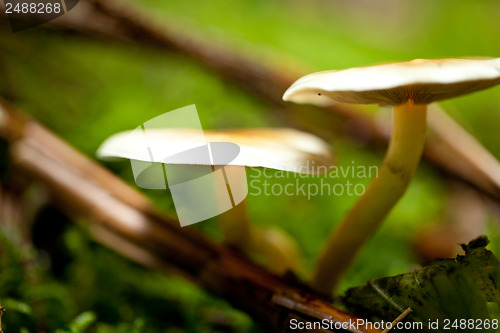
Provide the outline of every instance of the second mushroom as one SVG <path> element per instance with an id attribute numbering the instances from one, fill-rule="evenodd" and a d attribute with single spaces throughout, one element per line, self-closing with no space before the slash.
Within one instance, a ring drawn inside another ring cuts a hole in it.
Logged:
<path id="1" fill-rule="evenodd" d="M 230 194 L 242 193 L 241 188 L 246 186 L 245 167 L 261 167 L 303 174 L 325 172 L 333 166 L 334 158 L 329 146 L 316 136 L 295 130 L 282 128 L 272 129 L 256 128 L 252 129 L 216 130 L 204 130 L 204 135 L 214 155 L 218 144 L 226 142 L 239 147 L 239 152 L 234 159 L 220 165 L 212 160 L 212 170 L 221 169 L 225 179 L 224 189 L 215 189 L 211 195 L 220 203 L 222 199 L 222 191 L 226 192 L 226 186 Z M 240 196 L 237 200 L 232 198 L 232 208 L 219 215 L 220 226 L 226 242 L 248 254 L 261 260 L 274 272 L 283 273 L 288 270 L 298 270 L 300 259 L 297 245 L 294 239 L 276 227 L 258 228 L 253 227 L 247 215 L 245 200 Z M 109 137 L 98 150 L 98 156 L 103 159 L 122 158 L 147 162 L 151 160 L 147 150 L 137 149 L 129 144 L 132 132 L 122 132 Z M 188 142 L 197 133 L 191 129 L 175 129 L 164 128 L 148 130 L 148 140 L 161 145 L 166 149 L 170 146 L 177 150 Z M 201 166 L 211 165 L 209 160 L 199 158 L 192 154 L 183 154 L 163 162 L 176 172 L 181 172 L 187 168 L 195 169 Z M 204 195 L 200 200 L 211 200 Z"/>

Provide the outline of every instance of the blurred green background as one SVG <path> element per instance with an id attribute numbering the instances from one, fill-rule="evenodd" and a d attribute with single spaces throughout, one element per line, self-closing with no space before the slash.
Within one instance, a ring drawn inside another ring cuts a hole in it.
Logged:
<path id="1" fill-rule="evenodd" d="M 283 126 L 268 105 L 184 55 L 131 44 L 95 40 L 39 27 L 14 34 L 8 30 L 3 18 L 0 33 L 0 95 L 12 101 L 89 156 L 94 156 L 99 144 L 115 132 L 130 129 L 162 113 L 195 103 L 204 128 L 275 127 Z M 144 0 L 133 3 L 158 23 L 172 22 L 207 36 L 216 36 L 236 51 L 259 63 L 298 64 L 313 71 L 353 67 L 410 59 L 480 56 L 500 57 L 500 2 L 496 0 L 426 0 L 282 1 L 272 0 L 234 1 L 161 1 Z M 39 238 L 54 238 L 55 245 L 49 249 L 31 244 L 18 244 L 7 231 L 0 237 L 0 302 L 11 309 L 3 317 L 4 331 L 14 332 L 24 328 L 30 331 L 83 331 L 87 325 L 96 332 L 204 332 L 221 331 L 248 332 L 260 330 L 248 316 L 179 278 L 149 271 L 133 264 L 93 242 L 83 227 L 75 225 L 51 207 L 38 215 Z M 418 261 L 412 249 L 412 239 L 422 225 L 444 217 L 449 191 L 447 183 L 436 171 L 422 164 L 409 190 L 378 233 L 361 253 L 340 288 L 363 284 L 369 279 L 406 272 L 416 267 Z M 257 225 L 278 225 L 296 238 L 303 251 L 306 276 L 328 232 L 346 212 L 356 198 L 344 196 L 289 197 L 283 196 L 248 196 L 250 217 Z M 499 159 L 500 86 L 489 90 L 441 103 L 447 112 Z M 340 138 L 332 144 L 340 165 L 379 165 L 384 154 Z M 160 207 L 174 214 L 172 201 L 167 192 L 146 191 Z M 133 184 L 129 161 L 106 165 Z M 215 218 L 193 226 L 220 240 Z M 498 224 L 491 218 L 488 228 L 494 252 L 499 253 Z M 288 180 L 276 178 L 267 181 L 279 183 Z M 307 184 L 318 179 L 300 179 Z"/>

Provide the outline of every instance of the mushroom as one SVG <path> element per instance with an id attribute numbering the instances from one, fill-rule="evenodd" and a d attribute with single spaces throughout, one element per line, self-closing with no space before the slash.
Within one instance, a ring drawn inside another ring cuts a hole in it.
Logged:
<path id="1" fill-rule="evenodd" d="M 330 237 L 318 261 L 312 281 L 313 287 L 323 293 L 330 293 L 349 266 L 358 251 L 375 231 L 392 208 L 404 193 L 419 162 L 425 141 L 427 105 L 433 102 L 466 94 L 488 88 L 500 83 L 500 58 L 492 59 L 447 59 L 433 60 L 417 59 L 413 61 L 334 71 L 327 71 L 310 74 L 299 79 L 284 93 L 283 100 L 301 103 L 311 103 L 323 106 L 335 102 L 388 105 L 393 106 L 393 129 L 388 149 L 379 173 L 379 177 L 374 180 Z"/>
<path id="2" fill-rule="evenodd" d="M 247 192 L 246 167 L 261 167 L 306 174 L 324 172 L 333 166 L 334 159 L 328 145 L 314 135 L 291 129 L 270 129 L 256 128 L 254 129 L 210 130 L 203 131 L 205 138 L 213 153 L 212 160 L 199 158 L 199 154 L 178 154 L 174 157 L 165 159 L 162 163 L 167 167 L 175 169 L 166 170 L 167 180 L 170 176 L 169 171 L 177 172 L 187 169 L 203 166 L 211 167 L 211 171 L 222 170 L 225 180 L 223 188 L 216 186 L 214 192 L 208 195 L 215 198 L 220 206 L 227 188 L 233 198 L 231 207 L 217 209 L 218 213 L 227 211 L 219 216 L 221 229 L 227 243 L 261 259 L 275 272 L 282 273 L 287 270 L 298 268 L 297 246 L 294 240 L 277 228 L 256 229 L 252 227 L 247 215 L 244 198 Z M 104 159 L 124 158 L 151 163 L 151 158 L 148 151 L 130 143 L 142 140 L 140 132 L 129 131 L 116 134 L 107 139 L 98 150 L 97 157 Z M 188 142 L 198 135 L 198 131 L 193 129 L 163 129 L 148 129 L 147 140 L 168 150 L 170 146 L 176 151 L 181 151 L 184 146 L 188 149 L 193 146 Z M 240 148 L 234 158 L 222 160 L 216 156 L 219 144 L 230 144 Z M 144 183 L 149 181 L 146 176 L 148 169 L 143 169 L 136 180 Z M 235 193 L 245 193 L 236 198 Z"/>

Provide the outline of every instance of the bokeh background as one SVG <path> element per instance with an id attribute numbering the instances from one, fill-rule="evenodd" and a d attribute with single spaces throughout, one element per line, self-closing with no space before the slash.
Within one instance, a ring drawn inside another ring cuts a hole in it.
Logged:
<path id="1" fill-rule="evenodd" d="M 11 101 L 86 154 L 93 157 L 100 144 L 113 133 L 134 128 L 145 121 L 165 112 L 195 103 L 204 128 L 279 127 L 285 125 L 268 104 L 181 53 L 64 32 L 43 26 L 13 34 L 2 16 L 0 35 L 0 96 Z M 223 43 L 226 47 L 259 63 L 300 69 L 305 72 L 353 67 L 419 58 L 500 56 L 500 2 L 495 0 L 424 0 L 280 1 L 274 0 L 228 1 L 142 0 L 132 3 L 158 24 L 168 23 Z M 18 244 L 10 232 L 0 231 L 0 302 L 10 309 L 2 319 L 5 332 L 63 331 L 87 331 L 108 332 L 261 332 L 250 318 L 223 301 L 178 278 L 139 267 L 94 242 L 82 225 L 66 217 L 54 207 L 47 206 L 33 216 L 32 242 Z M 421 263 L 411 244 L 422 226 L 444 219 L 450 194 L 450 182 L 426 164 L 421 164 L 408 192 L 390 215 L 382 228 L 358 257 L 340 289 L 363 284 L 369 279 L 411 271 Z M 310 272 L 313 261 L 329 231 L 357 198 L 345 196 L 288 197 L 283 196 L 248 196 L 249 215 L 256 225 L 277 225 L 295 238 L 303 250 L 304 277 Z M 495 156 L 500 159 L 500 87 L 444 102 L 440 105 Z M 331 144 L 340 165 L 380 165 L 384 150 L 371 150 L 361 143 L 340 137 Z M 487 229 L 495 253 L 500 253 L 499 224 L 488 214 Z M 175 214 L 168 192 L 146 191 L 164 211 Z M 215 218 L 193 226 L 217 240 L 221 239 Z M 133 185 L 129 161 L 105 164 Z M 21 195 L 43 196 L 43 192 L 28 192 Z M 5 147 L 2 147 L 2 166 L 5 170 Z M 276 178 L 267 181 L 279 183 L 288 180 Z M 300 179 L 305 182 L 318 182 L 314 179 Z"/>

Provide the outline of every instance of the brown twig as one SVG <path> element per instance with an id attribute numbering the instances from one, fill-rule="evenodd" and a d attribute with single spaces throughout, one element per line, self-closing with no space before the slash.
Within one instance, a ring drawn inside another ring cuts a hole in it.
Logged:
<path id="1" fill-rule="evenodd" d="M 390 134 L 383 128 L 377 125 L 372 116 L 356 108 L 340 104 L 324 109 L 308 106 L 299 106 L 282 102 L 281 97 L 286 88 L 296 79 L 304 74 L 305 70 L 285 68 L 280 64 L 266 65 L 233 52 L 221 42 L 200 34 L 191 32 L 185 27 L 181 29 L 171 22 L 154 23 L 147 15 L 125 1 L 107 0 L 81 1 L 78 8 L 54 22 L 54 26 L 88 35 L 97 36 L 181 52 L 202 63 L 220 75 L 236 83 L 265 101 L 269 102 L 282 120 L 289 125 L 310 131 L 330 141 L 336 135 L 348 135 L 376 147 L 386 145 Z M 435 116 L 431 113 L 429 124 L 431 134 L 428 139 L 424 153 L 426 160 L 444 173 L 462 180 L 498 201 L 500 197 L 500 164 L 485 148 L 449 117 L 439 112 Z M 482 159 L 476 160 L 477 155 Z"/>
<path id="2" fill-rule="evenodd" d="M 397 324 L 406 318 L 409 314 L 413 312 L 412 308 L 410 307 L 409 307 L 404 311 L 392 322 L 390 326 L 385 329 L 384 330 L 382 333 L 388 333 L 395 328 Z"/>
<path id="3" fill-rule="evenodd" d="M 342 322 L 356 321 L 358 317 L 342 311 L 300 286 L 291 284 L 282 278 L 271 274 L 234 251 L 214 243 L 190 228 L 180 228 L 177 222 L 157 212 L 148 204 L 144 207 L 129 204 L 132 198 L 140 197 L 142 201 L 148 202 L 141 194 L 134 191 L 116 192 L 129 186 L 110 173 L 105 179 L 98 176 L 104 169 L 76 151 L 37 123 L 21 115 L 5 102 L 0 100 L 0 137 L 9 140 L 11 161 L 21 171 L 45 185 L 52 195 L 54 202 L 70 214 L 87 217 L 90 229 L 102 243 L 145 266 L 161 269 L 173 269 L 192 281 L 232 303 L 249 314 L 268 331 L 288 331 L 291 319 L 306 322 L 319 321 L 325 319 Z M 272 300 L 278 296 L 298 305 L 290 309 Z M 381 332 L 362 327 L 350 332 Z M 75 161 L 83 162 L 87 167 L 76 166 Z"/>

